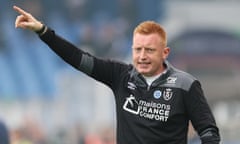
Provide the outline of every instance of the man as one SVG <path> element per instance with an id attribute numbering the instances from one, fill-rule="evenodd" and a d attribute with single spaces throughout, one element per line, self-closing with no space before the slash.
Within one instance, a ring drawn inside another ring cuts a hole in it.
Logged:
<path id="1" fill-rule="evenodd" d="M 51 29 L 37 20 L 31 14 L 14 5 L 14 9 L 20 14 L 16 19 L 15 26 L 31 30 L 37 33 L 42 41 L 46 43 L 53 51 L 69 64 L 93 78 L 105 84 L 111 88 L 115 96 L 117 116 L 117 144 L 186 144 L 189 121 L 191 121 L 199 135 L 203 144 L 218 144 L 220 140 L 219 132 L 215 122 L 214 117 L 209 107 L 204 95 L 199 81 L 190 75 L 173 67 L 167 60 L 170 50 L 167 46 L 166 34 L 163 28 L 157 23 L 153 21 L 146 21 L 138 25 L 134 31 L 132 48 L 133 64 L 126 64 L 110 60 L 100 59 L 79 49 L 64 39 L 60 37 Z"/>

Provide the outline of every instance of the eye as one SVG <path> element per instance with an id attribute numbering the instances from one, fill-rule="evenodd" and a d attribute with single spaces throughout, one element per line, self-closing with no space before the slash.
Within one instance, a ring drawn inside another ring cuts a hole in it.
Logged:
<path id="1" fill-rule="evenodd" d="M 139 52 L 143 49 L 140 47 L 135 47 L 137 48 L 133 48 L 135 52 Z"/>
<path id="2" fill-rule="evenodd" d="M 146 48 L 146 50 L 145 48 L 146 52 L 151 53 L 155 51 L 155 49 L 153 48 Z"/>

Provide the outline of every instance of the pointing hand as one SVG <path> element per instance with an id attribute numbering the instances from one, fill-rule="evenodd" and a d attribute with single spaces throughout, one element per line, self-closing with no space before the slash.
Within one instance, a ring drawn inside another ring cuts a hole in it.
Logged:
<path id="1" fill-rule="evenodd" d="M 43 26 L 43 24 L 31 15 L 31 14 L 16 6 L 13 6 L 13 9 L 21 15 L 17 16 L 16 20 L 15 21 L 15 27 L 18 28 L 22 28 L 31 30 L 36 32 L 41 30 Z"/>

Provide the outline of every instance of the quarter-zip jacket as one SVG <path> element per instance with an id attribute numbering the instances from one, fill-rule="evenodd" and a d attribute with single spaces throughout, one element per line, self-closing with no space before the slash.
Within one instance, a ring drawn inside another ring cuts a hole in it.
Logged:
<path id="1" fill-rule="evenodd" d="M 79 49 L 64 39 L 56 35 L 54 31 L 49 28 L 43 35 L 39 36 L 55 53 L 72 66 L 98 81 L 102 82 L 111 88 L 115 97 L 117 120 L 117 144 L 187 144 L 187 137 L 189 121 L 191 121 L 199 135 L 203 144 L 218 144 L 220 140 L 218 129 L 216 125 L 214 117 L 210 109 L 205 97 L 199 81 L 189 74 L 175 68 L 170 64 L 166 60 L 164 64 L 167 69 L 166 73 L 163 74 L 152 83 L 149 88 L 144 78 L 136 70 L 131 64 L 127 64 L 115 61 L 97 58 Z"/>

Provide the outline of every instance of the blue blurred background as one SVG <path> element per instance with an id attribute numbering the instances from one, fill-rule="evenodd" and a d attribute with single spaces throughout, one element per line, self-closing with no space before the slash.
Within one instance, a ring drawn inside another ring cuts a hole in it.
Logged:
<path id="1" fill-rule="evenodd" d="M 223 144 L 235 144 L 240 143 L 240 29 L 240 19 L 236 17 L 240 14 L 240 1 L 235 0 L 129 0 L 13 0 L 1 0 L 0 13 L 0 120 L 4 122 L 8 129 L 12 144 L 18 143 L 37 144 L 115 144 L 115 106 L 112 93 L 106 86 L 93 80 L 65 63 L 57 56 L 32 32 L 20 29 L 15 29 L 14 25 L 17 14 L 12 9 L 12 5 L 18 5 L 52 28 L 59 34 L 80 48 L 100 57 L 116 59 L 131 63 L 131 40 L 133 28 L 140 22 L 146 20 L 156 20 L 164 26 L 168 34 L 168 42 L 171 52 L 169 59 L 175 66 L 192 74 L 200 80 L 219 127 L 222 138 Z M 193 129 L 189 127 L 189 144 L 199 144 L 199 139 Z"/>

